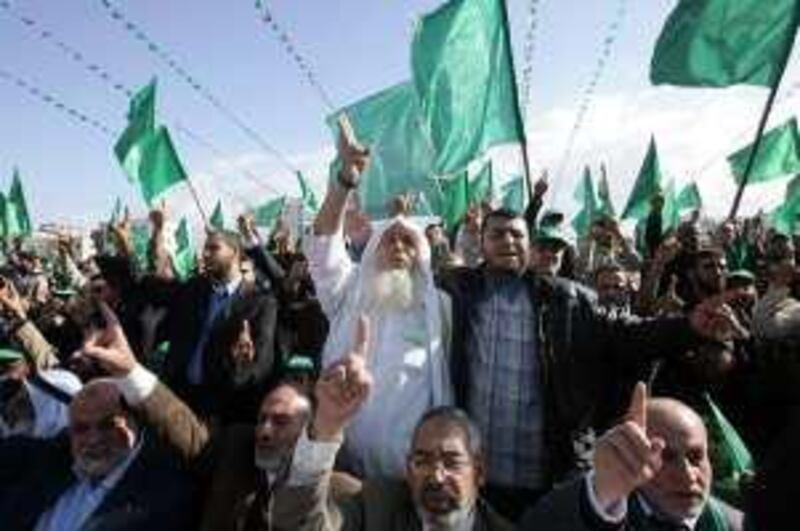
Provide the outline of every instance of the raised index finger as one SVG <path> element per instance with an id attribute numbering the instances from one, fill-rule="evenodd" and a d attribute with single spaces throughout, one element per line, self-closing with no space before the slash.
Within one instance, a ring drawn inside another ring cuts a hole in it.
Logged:
<path id="1" fill-rule="evenodd" d="M 353 356 L 366 360 L 368 356 L 368 350 L 370 331 L 369 319 L 364 315 L 360 315 L 357 325 L 355 341 L 352 353 Z"/>
<path id="2" fill-rule="evenodd" d="M 647 419 L 647 415 L 646 411 L 647 405 L 647 389 L 644 382 L 638 382 L 634 388 L 626 417 L 630 421 L 632 421 L 644 430 L 646 429 Z"/>

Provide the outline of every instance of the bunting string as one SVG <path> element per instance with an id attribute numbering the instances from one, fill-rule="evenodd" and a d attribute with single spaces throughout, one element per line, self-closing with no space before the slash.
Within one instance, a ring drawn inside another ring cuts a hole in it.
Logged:
<path id="1" fill-rule="evenodd" d="M 133 96 L 133 91 L 123 83 L 113 78 L 107 69 L 96 63 L 89 60 L 83 53 L 61 39 L 50 30 L 44 27 L 36 20 L 29 16 L 19 13 L 8 0 L 0 0 L 0 7 L 6 10 L 10 16 L 32 32 L 37 37 L 58 49 L 73 61 L 79 64 L 89 72 L 100 79 L 114 90 L 123 94 L 129 99 Z"/>
<path id="2" fill-rule="evenodd" d="M 231 108 L 224 104 L 204 85 L 175 59 L 173 55 L 164 47 L 155 42 L 144 30 L 141 26 L 132 21 L 115 5 L 109 0 L 99 0 L 108 12 L 111 18 L 136 40 L 140 42 L 153 54 L 166 64 L 171 71 L 224 116 L 246 136 L 262 149 L 279 160 L 286 169 L 294 174 L 297 170 L 282 153 L 268 142 L 256 131 L 241 119 Z"/>
<path id="3" fill-rule="evenodd" d="M 298 47 L 294 41 L 277 21 L 272 10 L 271 10 L 266 1 L 260 0 L 255 1 L 255 8 L 260 14 L 260 19 L 273 33 L 287 54 L 295 64 L 302 76 L 306 81 L 315 91 L 324 105 L 330 113 L 335 112 L 336 108 L 328 93 L 311 67 L 309 62 L 299 51 Z"/>
<path id="4" fill-rule="evenodd" d="M 565 149 L 558 167 L 556 184 L 556 194 L 560 189 L 564 170 L 571 156 L 575 142 L 583 124 L 592 102 L 599 82 L 609 61 L 613 46 L 619 35 L 627 10 L 627 0 L 619 0 L 614 16 L 603 41 L 601 51 L 590 76 L 589 81 L 584 89 L 576 114 L 575 121 L 569 133 Z"/>
<path id="5" fill-rule="evenodd" d="M 528 114 L 528 110 L 530 103 L 530 95 L 532 83 L 533 68 L 532 64 L 535 50 L 536 40 L 536 34 L 538 23 L 539 0 L 530 0 L 528 14 L 528 24 L 525 36 L 525 42 L 523 50 L 523 59 L 522 80 L 520 89 L 521 95 L 521 101 L 520 103 L 523 121 L 525 121 Z"/>
<path id="6" fill-rule="evenodd" d="M 115 138 L 115 133 L 107 126 L 100 121 L 92 117 L 72 106 L 65 103 L 50 92 L 4 69 L 0 68 L 0 79 L 4 79 L 30 95 L 30 96 L 68 116 L 75 121 L 85 126 L 89 126 L 109 137 Z"/>

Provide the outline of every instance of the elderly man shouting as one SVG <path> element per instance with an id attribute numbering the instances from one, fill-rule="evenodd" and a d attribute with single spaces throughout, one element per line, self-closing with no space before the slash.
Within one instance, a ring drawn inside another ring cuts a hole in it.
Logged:
<path id="1" fill-rule="evenodd" d="M 379 230 L 374 231 L 357 266 L 351 261 L 346 251 L 343 233 L 346 207 L 369 160 L 369 152 L 358 144 L 344 118 L 340 123 L 340 155 L 342 167 L 337 180 L 330 185 L 323 205 L 314 224 L 314 234 L 307 243 L 310 271 L 323 309 L 331 324 L 328 340 L 323 351 L 323 365 L 328 366 L 351 347 L 352 333 L 359 315 L 366 313 L 371 317 L 372 329 L 370 369 L 376 380 L 377 389 L 348 428 L 345 462 L 354 472 L 369 476 L 402 476 L 406 452 L 414 427 L 425 411 L 432 407 L 449 403 L 451 393 L 447 375 L 445 335 L 448 319 L 442 299 L 444 295 L 435 288 L 430 265 L 430 250 L 423 233 L 402 215 L 392 218 Z"/>

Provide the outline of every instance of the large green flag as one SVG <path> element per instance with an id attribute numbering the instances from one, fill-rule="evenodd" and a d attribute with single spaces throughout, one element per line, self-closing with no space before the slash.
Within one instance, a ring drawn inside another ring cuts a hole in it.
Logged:
<path id="1" fill-rule="evenodd" d="M 574 199 L 581 202 L 582 207 L 578 214 L 572 219 L 572 225 L 576 233 L 580 237 L 584 237 L 588 235 L 593 221 L 598 211 L 598 205 L 594 185 L 589 167 L 587 165 L 584 170 L 583 176 L 576 189 L 574 195 Z"/>
<path id="2" fill-rule="evenodd" d="M 598 214 L 612 218 L 616 218 L 616 212 L 612 202 L 605 164 L 601 165 L 601 177 L 598 186 L 598 202 L 599 200 L 598 210 Z"/>
<path id="3" fill-rule="evenodd" d="M 784 202 L 769 214 L 769 222 L 772 227 L 779 232 L 788 235 L 793 235 L 795 231 L 800 214 L 800 174 L 789 182 L 786 190 Z"/>
<path id="4" fill-rule="evenodd" d="M 800 172 L 800 136 L 798 132 L 797 120 L 793 117 L 786 122 L 772 129 L 763 136 L 748 179 L 748 184 L 767 181 Z M 733 175 L 737 183 L 741 184 L 752 149 L 752 144 L 727 157 Z"/>
<path id="5" fill-rule="evenodd" d="M 309 184 L 305 179 L 301 172 L 297 171 L 296 173 L 301 190 L 301 198 L 304 208 L 310 212 L 315 213 L 319 210 L 319 206 L 313 190 Z"/>
<path id="6" fill-rule="evenodd" d="M 661 191 L 661 172 L 656 145 L 654 137 L 651 137 L 650 144 L 633 189 L 623 212 L 622 218 L 625 219 L 631 218 L 638 219 L 646 218 L 650 210 L 650 199 L 657 193 Z"/>
<path id="7" fill-rule="evenodd" d="M 677 199 L 678 209 L 681 210 L 691 210 L 700 209 L 702 206 L 702 199 L 696 183 L 692 182 L 685 186 L 678 195 Z"/>
<path id="8" fill-rule="evenodd" d="M 754 472 L 754 462 L 748 449 L 736 430 L 707 393 L 705 397 L 709 413 L 705 415 L 706 425 L 708 429 L 709 443 L 709 452 L 714 472 L 714 482 L 713 489 L 715 494 L 730 502 L 741 501 L 740 497 L 742 493 L 740 483 L 742 476 Z"/>
<path id="9" fill-rule="evenodd" d="M 272 227 L 275 222 L 279 219 L 283 212 L 285 207 L 286 197 L 284 196 L 274 199 L 255 209 L 253 213 L 256 225 L 264 227 Z"/>
<path id="10" fill-rule="evenodd" d="M 210 223 L 211 227 L 215 229 L 220 231 L 225 230 L 225 222 L 223 213 L 221 200 L 218 200 L 215 206 L 215 208 L 210 218 Z"/>
<path id="11" fill-rule="evenodd" d="M 468 176 L 466 170 L 454 178 L 447 180 L 441 179 L 442 201 L 442 207 L 440 215 L 444 223 L 448 230 L 453 229 L 462 220 L 468 209 L 469 205 L 469 191 Z"/>
<path id="12" fill-rule="evenodd" d="M 525 179 L 523 176 L 519 176 L 507 182 L 501 187 L 502 195 L 502 203 L 504 207 L 519 213 L 524 212 L 527 198 L 525 191 Z"/>
<path id="13" fill-rule="evenodd" d="M 196 254 L 191 242 L 189 227 L 186 218 L 182 218 L 174 234 L 175 242 L 175 252 L 173 262 L 176 274 L 181 280 L 185 280 L 190 277 L 195 268 L 196 262 Z"/>
<path id="14" fill-rule="evenodd" d="M 412 84 L 407 82 L 391 87 L 351 105 L 329 117 L 327 122 L 334 135 L 334 140 L 338 142 L 338 128 L 336 119 L 342 111 L 347 115 L 359 141 L 370 149 L 370 164 L 362 176 L 359 192 L 362 207 L 371 217 L 378 218 L 387 215 L 389 202 L 397 195 L 411 191 L 428 190 L 435 186 L 434 180 L 429 178 L 433 173 L 433 151 L 422 128 L 418 99 Z M 333 171 L 337 171 L 337 162 L 333 162 Z"/>
<path id="15" fill-rule="evenodd" d="M 140 170 L 144 144 L 141 142 L 155 131 L 155 112 L 156 82 L 154 78 L 150 83 L 136 93 L 131 100 L 128 115 L 128 125 L 114 146 L 114 151 L 117 157 L 131 182 L 136 183 L 140 181 Z"/>
<path id="16" fill-rule="evenodd" d="M 438 9 L 423 17 L 417 26 L 412 47 L 412 68 L 415 86 L 420 98 L 423 120 L 436 152 L 435 171 L 439 174 L 450 174 L 461 170 L 489 147 L 500 143 L 521 141 L 524 137 L 523 126 L 519 117 L 508 27 L 503 0 L 450 0 Z"/>
<path id="17" fill-rule="evenodd" d="M 156 199 L 174 185 L 187 179 L 186 174 L 176 152 L 168 131 L 164 126 L 157 128 L 156 132 L 142 141 L 143 147 L 143 156 L 141 160 L 139 184 L 141 192 L 148 205 L 152 205 Z"/>
<path id="18" fill-rule="evenodd" d="M 493 190 L 493 169 L 491 160 L 489 160 L 475 177 L 469 184 L 469 200 L 471 204 L 486 201 L 491 199 Z"/>
<path id="19" fill-rule="evenodd" d="M 681 0 L 669 17 L 658 39 L 651 62 L 650 79 L 655 84 L 670 84 L 684 86 L 726 87 L 737 83 L 772 87 L 777 81 L 785 65 L 788 47 L 792 45 L 796 32 L 798 1 L 792 0 Z"/>
<path id="20" fill-rule="evenodd" d="M 26 236 L 32 234 L 32 226 L 29 215 L 27 203 L 18 169 L 15 168 L 11 187 L 6 200 L 6 226 L 7 236 Z"/>

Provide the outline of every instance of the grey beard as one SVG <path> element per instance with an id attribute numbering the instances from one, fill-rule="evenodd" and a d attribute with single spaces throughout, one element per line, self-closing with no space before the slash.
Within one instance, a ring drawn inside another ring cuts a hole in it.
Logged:
<path id="1" fill-rule="evenodd" d="M 369 286 L 369 293 L 367 294 L 368 308 L 380 311 L 389 312 L 396 311 L 401 312 L 409 309 L 413 304 L 417 290 L 414 275 L 408 270 L 400 269 L 378 271 Z"/>
<path id="2" fill-rule="evenodd" d="M 254 451 L 254 463 L 257 468 L 269 474 L 278 474 L 287 465 L 291 455 L 291 453 L 286 453 L 275 455 L 267 455 L 264 453 L 260 453 L 257 448 Z"/>
<path id="3" fill-rule="evenodd" d="M 437 531 L 469 531 L 474 527 L 468 524 L 473 521 L 474 513 L 474 504 L 469 504 L 443 515 L 433 515 L 420 506 L 416 507 L 417 514 L 422 522 L 424 530 Z"/>

